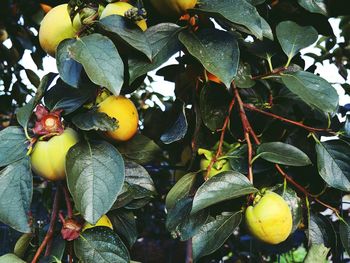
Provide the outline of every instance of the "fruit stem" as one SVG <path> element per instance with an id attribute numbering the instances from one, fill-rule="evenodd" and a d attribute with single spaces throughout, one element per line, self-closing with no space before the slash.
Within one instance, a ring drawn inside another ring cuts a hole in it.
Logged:
<path id="1" fill-rule="evenodd" d="M 43 241 L 36 252 L 34 257 L 31 263 L 36 263 L 38 260 L 42 252 L 46 245 L 50 246 L 48 244 L 52 238 L 54 233 L 55 224 L 57 217 L 59 206 L 60 195 L 60 191 L 57 189 L 55 194 L 54 201 L 53 205 L 49 228 L 47 233 Z M 50 251 L 46 250 L 45 254 L 50 254 Z"/>
<path id="2" fill-rule="evenodd" d="M 211 159 L 210 163 L 207 168 L 207 172 L 205 178 L 206 181 L 209 178 L 210 172 L 214 164 L 217 160 L 222 154 L 222 148 L 224 141 L 225 133 L 229 123 L 232 110 L 235 103 L 235 97 L 233 97 L 229 106 L 228 112 L 223 125 L 221 129 L 220 128 L 221 133 L 217 151 L 215 156 Z"/>
<path id="3" fill-rule="evenodd" d="M 301 127 L 311 132 L 327 132 L 331 134 L 336 135 L 336 133 L 327 128 L 316 128 L 305 125 L 299 122 L 288 119 L 272 113 L 264 111 L 258 108 L 253 105 L 249 104 L 245 104 L 242 106 L 247 109 L 253 111 L 258 112 L 265 115 L 279 120 L 285 122 L 292 124 L 296 126 Z"/>
<path id="4" fill-rule="evenodd" d="M 62 188 L 64 194 L 66 205 L 67 210 L 67 214 L 68 218 L 72 218 L 73 216 L 73 212 L 72 205 L 70 199 L 70 197 L 67 186 L 65 184 Z"/>

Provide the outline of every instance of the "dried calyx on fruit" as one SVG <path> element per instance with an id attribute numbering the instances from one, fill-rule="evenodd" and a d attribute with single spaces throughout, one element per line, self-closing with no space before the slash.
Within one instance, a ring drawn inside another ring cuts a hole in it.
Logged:
<path id="1" fill-rule="evenodd" d="M 42 105 L 38 105 L 35 110 L 36 121 L 33 129 L 33 133 L 36 135 L 42 136 L 49 137 L 62 134 L 64 130 L 64 127 L 61 120 L 61 116 L 62 110 L 57 110 L 50 112 Z"/>
<path id="2" fill-rule="evenodd" d="M 82 229 L 83 224 L 83 220 L 79 219 L 73 219 L 73 218 L 65 220 L 62 217 L 61 220 L 63 225 L 61 231 L 62 238 L 65 240 L 70 241 L 77 239 L 80 235 L 80 233 Z"/>

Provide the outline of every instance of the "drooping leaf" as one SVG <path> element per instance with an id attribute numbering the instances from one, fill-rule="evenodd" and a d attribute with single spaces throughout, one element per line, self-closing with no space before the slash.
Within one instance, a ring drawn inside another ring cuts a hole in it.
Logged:
<path id="1" fill-rule="evenodd" d="M 193 203 L 192 212 L 193 214 L 205 208 L 218 203 L 222 201 L 227 200 L 233 199 L 241 196 L 250 194 L 258 191 L 249 181 L 246 176 L 240 173 L 233 171 L 226 171 L 228 172 L 223 172 L 212 177 L 201 185 L 201 186 L 197 191 L 194 198 Z"/>
<path id="2" fill-rule="evenodd" d="M 327 7 L 326 2 L 328 1 L 322 0 L 298 0 L 299 5 L 301 6 L 310 12 L 314 13 L 318 13 L 323 15 L 328 16 Z"/>
<path id="3" fill-rule="evenodd" d="M 230 87 L 231 83 L 236 76 L 238 67 L 240 54 L 236 38 L 231 34 L 227 32 L 216 29 L 204 29 L 197 32 L 185 31 L 180 32 L 179 37 L 180 40 L 190 53 L 194 57 L 199 60 L 206 70 L 218 77 L 227 87 Z"/>
<path id="4" fill-rule="evenodd" d="M 327 255 L 330 250 L 331 249 L 326 247 L 322 244 L 314 244 L 316 245 L 312 245 L 309 249 L 308 252 L 304 261 L 304 263 L 325 262 L 327 261 Z"/>
<path id="5" fill-rule="evenodd" d="M 311 213 L 309 220 L 308 234 L 308 238 L 309 244 L 314 245 L 319 245 L 321 244 L 327 247 L 331 247 L 332 241 L 335 237 L 335 234 L 331 221 L 321 214 Z"/>
<path id="6" fill-rule="evenodd" d="M 72 118 L 72 123 L 78 127 L 80 129 L 86 131 L 94 130 L 105 131 L 112 131 L 117 129 L 118 127 L 118 120 L 115 119 L 110 117 L 105 113 L 94 111 L 87 111 L 89 112 L 79 113 Z"/>
<path id="7" fill-rule="evenodd" d="M 292 21 L 283 21 L 277 25 L 276 30 L 276 34 L 279 42 L 284 52 L 288 57 L 290 59 L 298 53 L 301 49 L 309 46 L 316 41 L 318 36 L 318 32 L 311 26 L 306 26 L 302 27 Z"/>
<path id="8" fill-rule="evenodd" d="M 66 162 L 67 183 L 75 204 L 76 208 L 89 223 L 94 224 L 99 220 L 102 215 L 108 212 L 116 200 L 124 182 L 125 176 L 125 170 L 123 158 L 115 147 L 104 141 L 85 141 L 77 144 L 70 149 L 67 155 Z"/>
<path id="9" fill-rule="evenodd" d="M 158 156 L 161 150 L 157 144 L 146 136 L 140 134 L 136 134 L 132 139 L 118 146 L 118 150 L 127 158 L 138 163 L 143 164 L 147 163 L 151 161 Z"/>
<path id="10" fill-rule="evenodd" d="M 76 88 L 78 87 L 78 85 L 81 73 L 83 68 L 81 64 L 73 59 L 70 54 L 69 51 L 69 47 L 74 44 L 77 40 L 75 39 L 66 39 L 62 41 L 61 41 L 57 48 L 56 57 L 56 62 L 58 71 L 62 80 L 69 85 Z"/>
<path id="11" fill-rule="evenodd" d="M 176 204 L 179 200 L 188 195 L 196 177 L 196 173 L 189 173 L 185 175 L 172 187 L 172 188 L 167 195 L 166 200 L 166 205 L 167 209 L 173 209 Z"/>
<path id="12" fill-rule="evenodd" d="M 138 235 L 136 225 L 136 221 L 133 212 L 125 210 L 120 209 L 116 210 L 115 210 L 108 213 L 108 217 L 109 217 L 113 225 L 114 230 L 118 233 L 116 234 L 123 236 L 128 242 L 130 248 L 136 241 Z"/>
<path id="13" fill-rule="evenodd" d="M 165 132 L 160 138 L 163 143 L 168 144 L 178 141 L 184 138 L 187 132 L 188 126 L 187 120 L 185 112 L 185 103 L 181 102 L 175 104 L 176 110 L 178 111 L 178 115 L 177 118 L 173 124 Z"/>
<path id="14" fill-rule="evenodd" d="M 11 126 L 1 131 L 0 132 L 0 167 L 2 167 L 12 163 L 21 159 L 25 157 L 27 152 L 28 143 L 22 128 L 15 126 Z"/>
<path id="15" fill-rule="evenodd" d="M 267 21 L 262 17 L 261 18 L 261 25 L 263 33 L 263 36 L 273 41 L 274 39 L 273 33 L 271 28 Z"/>
<path id="16" fill-rule="evenodd" d="M 128 23 L 122 16 L 116 15 L 110 15 L 100 20 L 98 25 L 102 27 L 104 30 L 112 33 L 122 40 L 122 41 L 126 43 L 131 47 L 141 52 L 146 55 L 149 60 L 152 60 L 152 50 L 150 46 L 149 40 L 144 32 L 137 26 L 131 23 Z"/>
<path id="17" fill-rule="evenodd" d="M 152 52 L 152 59 L 151 63 L 147 58 L 143 59 L 139 56 L 131 57 L 128 62 L 129 68 L 129 73 L 130 77 L 129 82 L 130 83 L 134 82 L 137 78 L 159 67 L 181 48 L 180 42 L 178 40 L 177 36 L 181 28 L 175 24 L 167 23 L 162 23 L 151 27 L 146 30 L 145 34 L 147 39 L 150 44 Z"/>
<path id="18" fill-rule="evenodd" d="M 199 4 L 195 11 L 208 13 L 213 16 L 217 15 L 221 18 L 227 19 L 229 21 L 235 24 L 241 25 L 245 27 L 250 30 L 253 35 L 260 39 L 264 38 L 263 37 L 263 33 L 261 21 L 261 18 L 255 7 L 251 5 L 248 1 L 244 0 L 228 0 L 224 1 L 220 0 L 202 0 Z"/>
<path id="19" fill-rule="evenodd" d="M 95 228 L 88 229 L 81 233 L 80 237 L 74 241 L 74 250 L 77 257 L 83 262 L 108 262 L 129 263 L 130 260 L 129 253 L 122 241 L 116 233 L 109 228 L 105 227 L 93 227 Z"/>
<path id="20" fill-rule="evenodd" d="M 350 150 L 350 146 L 346 143 L 339 140 L 333 140 L 329 141 L 323 142 L 316 144 L 317 161 L 317 165 L 319 173 L 329 186 L 339 189 L 343 191 L 350 191 L 350 158 L 349 154 Z"/>
<path id="21" fill-rule="evenodd" d="M 296 147 L 292 145 L 280 142 L 271 142 L 267 143 L 262 143 L 257 149 L 257 156 L 258 156 L 268 161 L 275 163 L 293 166 L 306 166 L 311 164 L 311 161 L 307 155 Z"/>
<path id="22" fill-rule="evenodd" d="M 18 123 L 24 128 L 26 128 L 34 109 L 41 99 L 44 96 L 45 92 L 53 80 L 57 75 L 58 74 L 53 73 L 49 73 L 43 77 L 37 90 L 35 95 L 27 104 L 22 107 L 18 109 L 16 115 Z"/>
<path id="23" fill-rule="evenodd" d="M 350 221 L 348 217 L 345 221 L 340 220 L 339 223 L 339 230 L 340 238 L 344 248 L 349 255 L 350 251 Z"/>
<path id="24" fill-rule="evenodd" d="M 115 95 L 119 95 L 124 79 L 124 64 L 117 50 L 112 41 L 108 38 L 99 34 L 95 33 L 80 38 L 75 42 L 71 44 L 67 47 L 70 57 L 82 64 L 88 76 L 95 84 L 105 87 Z"/>
<path id="25" fill-rule="evenodd" d="M 288 73 L 282 75 L 282 80 L 289 90 L 298 96 L 299 98 L 312 107 L 324 112 L 329 113 L 334 113 L 338 106 L 339 101 L 339 97 L 337 92 L 332 85 L 322 78 L 309 72 L 303 71 L 294 72 Z"/>
<path id="26" fill-rule="evenodd" d="M 33 190 L 32 176 L 29 158 L 26 157 L 9 165 L 0 172 L 0 221 L 8 225 L 19 232 L 28 233 L 31 231 L 29 224 L 28 211 L 29 213 Z"/>
<path id="27" fill-rule="evenodd" d="M 218 216 L 214 219 L 209 220 L 205 225 L 201 227 L 198 234 L 195 235 L 192 240 L 193 248 L 193 254 L 194 260 L 198 260 L 199 258 L 210 254 L 214 252 L 223 245 L 223 244 L 233 232 L 236 227 L 240 224 L 242 217 L 242 212 L 235 212 L 233 213 L 226 213 Z"/>

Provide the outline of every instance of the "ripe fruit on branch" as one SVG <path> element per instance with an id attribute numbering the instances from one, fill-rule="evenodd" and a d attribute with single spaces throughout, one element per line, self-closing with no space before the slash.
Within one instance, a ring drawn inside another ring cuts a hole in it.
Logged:
<path id="1" fill-rule="evenodd" d="M 204 149 L 200 148 L 199 150 L 198 148 L 198 154 L 203 156 L 200 162 L 200 169 L 204 171 L 202 175 L 207 176 L 207 170 L 212 160 L 215 156 L 215 153 L 211 151 Z M 211 168 L 209 173 L 208 178 L 210 178 L 222 172 L 231 170 L 230 162 L 226 159 L 219 159 L 214 162 L 214 163 Z"/>
<path id="2" fill-rule="evenodd" d="M 185 13 L 186 13 L 187 9 L 193 8 L 196 4 L 198 0 L 151 0 L 151 3 L 158 12 L 164 16 L 179 17 Z"/>
<path id="3" fill-rule="evenodd" d="M 290 209 L 286 201 L 279 195 L 271 191 L 267 191 L 263 196 L 257 195 L 254 200 L 253 206 L 250 206 L 246 209 L 245 216 L 246 225 L 253 236 L 262 241 L 271 244 L 278 244 L 282 242 L 287 239 L 291 232 L 292 228 L 292 214 Z"/>
<path id="4" fill-rule="evenodd" d="M 42 48 L 50 55 L 55 57 L 56 49 L 57 47 L 62 40 L 69 38 L 73 38 L 76 34 L 76 30 L 73 26 L 67 9 L 68 4 L 61 4 L 51 9 L 45 16 L 41 22 L 39 33 L 39 41 Z"/>
<path id="5" fill-rule="evenodd" d="M 105 215 L 104 215 L 95 223 L 97 224 L 93 225 L 89 223 L 86 222 L 83 227 L 82 230 L 83 231 L 84 231 L 91 228 L 99 226 L 103 226 L 108 227 L 113 230 L 113 226 L 109 218 Z"/>
<path id="6" fill-rule="evenodd" d="M 111 95 L 106 99 L 101 102 L 98 106 L 98 111 L 105 113 L 110 117 L 115 118 L 118 122 L 118 128 L 113 131 L 109 131 L 106 133 L 108 137 L 117 141 L 126 141 L 133 137 L 137 131 L 138 125 L 138 113 L 136 108 L 132 101 L 123 96 L 115 96 Z"/>
<path id="7" fill-rule="evenodd" d="M 136 8 L 135 7 L 128 3 L 124 2 L 115 2 L 107 5 L 103 10 L 101 14 L 100 19 L 104 18 L 111 15 L 119 15 L 124 17 L 126 12 L 134 8 Z M 143 19 L 136 22 L 136 23 L 144 32 L 147 28 L 147 24 L 145 19 Z"/>
<path id="8" fill-rule="evenodd" d="M 61 180 L 65 178 L 66 175 L 65 170 L 65 166 L 66 156 L 69 149 L 79 141 L 78 134 L 74 130 L 70 128 L 66 128 L 62 134 L 52 137 L 47 141 L 38 141 L 35 145 L 31 155 L 31 163 L 32 169 L 35 173 L 44 178 L 53 181 Z"/>

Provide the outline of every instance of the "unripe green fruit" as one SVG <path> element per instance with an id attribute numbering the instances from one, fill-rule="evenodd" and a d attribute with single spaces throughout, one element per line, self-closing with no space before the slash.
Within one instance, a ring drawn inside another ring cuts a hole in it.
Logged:
<path id="1" fill-rule="evenodd" d="M 267 191 L 263 196 L 257 196 L 254 201 L 254 205 L 247 208 L 245 214 L 245 218 L 246 224 L 249 230 L 253 236 L 262 241 L 271 244 L 278 244 L 286 240 L 290 234 L 292 229 L 292 214 L 290 209 L 286 201 L 279 195 L 271 191 Z"/>
<path id="2" fill-rule="evenodd" d="M 68 128 L 60 135 L 55 136 L 46 141 L 38 141 L 35 145 L 33 151 L 31 155 L 31 163 L 32 169 L 35 173 L 44 178 L 53 181 L 62 180 L 66 178 L 65 167 L 66 156 L 69 149 L 79 141 L 78 135 L 72 128 Z"/>
<path id="3" fill-rule="evenodd" d="M 208 178 L 210 178 L 222 172 L 231 170 L 231 167 L 229 161 L 225 159 L 221 159 L 223 160 L 216 161 L 213 165 L 208 176 Z M 211 160 L 210 160 L 203 158 L 200 162 L 200 169 L 203 170 L 204 170 L 204 176 L 206 176 L 208 166 L 210 165 Z"/>
<path id="4" fill-rule="evenodd" d="M 161 14 L 165 16 L 175 17 L 179 17 L 183 14 L 186 13 L 187 9 L 193 8 L 196 4 L 198 0 L 150 0 L 151 3 L 157 11 Z"/>

